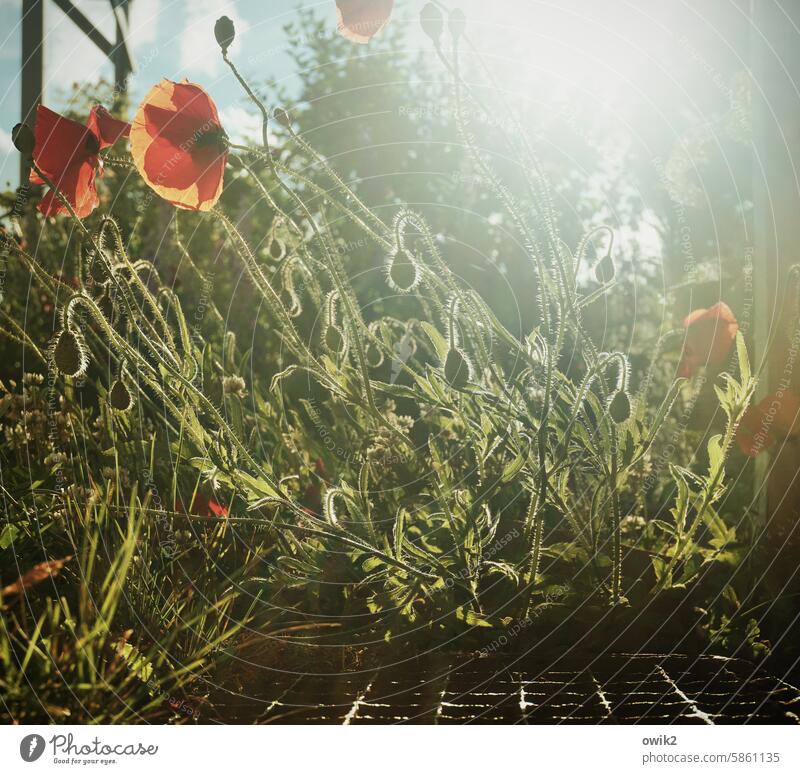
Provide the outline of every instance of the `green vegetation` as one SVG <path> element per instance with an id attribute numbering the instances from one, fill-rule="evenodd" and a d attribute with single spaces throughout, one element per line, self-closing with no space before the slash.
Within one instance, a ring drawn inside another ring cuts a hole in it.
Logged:
<path id="1" fill-rule="evenodd" d="M 509 178 L 476 141 L 476 123 L 499 113 L 462 79 L 464 39 L 456 22 L 438 51 L 452 91 L 429 80 L 430 99 L 452 106 L 430 125 L 462 149 L 438 182 L 419 183 L 412 171 L 430 160 L 383 155 L 381 141 L 430 131 L 428 123 L 377 121 L 357 158 L 328 163 L 333 138 L 307 131 L 312 124 L 334 126 L 330 84 L 310 66 L 305 96 L 313 107 L 277 116 L 251 91 L 252 108 L 269 116 L 270 146 L 231 146 L 223 198 L 206 214 L 181 212 L 157 200 L 118 150 L 106 159 L 104 206 L 89 217 L 44 219 L 26 202 L 6 219 L 7 297 L 28 300 L 2 308 L 6 352 L 0 412 L 5 439 L 2 480 L 0 691 L 4 718 L 20 721 L 183 722 L 207 711 L 213 689 L 235 675 L 237 650 L 257 636 L 271 641 L 293 636 L 356 647 L 443 643 L 455 648 L 475 648 L 505 630 L 524 631 L 525 642 L 574 640 L 603 620 L 615 622 L 596 647 L 628 631 L 642 643 L 663 635 L 664 616 L 675 612 L 685 647 L 764 650 L 756 624 L 738 616 L 737 591 L 726 579 L 751 547 L 722 513 L 734 436 L 756 387 L 741 332 L 721 373 L 713 377 L 721 421 L 707 439 L 685 430 L 672 409 L 687 400 L 684 380 L 665 379 L 664 357 L 674 336 L 654 333 L 645 367 L 643 353 L 600 349 L 591 324 L 597 305 L 628 282 L 605 226 L 581 236 L 556 210 L 546 168 L 520 130 L 501 140 L 516 164 Z M 380 65 L 356 58 L 335 75 L 361 84 L 360 99 L 412 101 L 400 86 L 382 88 Z M 348 44 L 313 35 L 314 18 L 302 22 L 315 47 L 296 56 L 336 59 L 330 48 Z M 503 256 L 506 279 L 461 259 L 468 244 L 478 255 Z M 452 216 L 427 216 L 425 202 L 450 201 Z M 480 228 L 461 214 L 473 206 L 487 216 Z M 405 173 L 386 185 L 383 163 Z M 491 226 L 489 215 L 500 210 L 506 226 Z M 683 606 L 703 614 L 686 624 Z M 466 169 L 480 184 L 462 185 Z M 513 287 L 520 314 L 507 301 Z M 441 235 L 458 235 L 457 250 Z"/>

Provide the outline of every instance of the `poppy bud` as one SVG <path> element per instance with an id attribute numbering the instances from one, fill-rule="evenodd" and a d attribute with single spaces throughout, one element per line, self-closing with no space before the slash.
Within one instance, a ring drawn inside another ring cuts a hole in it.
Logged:
<path id="1" fill-rule="evenodd" d="M 98 307 L 105 318 L 109 321 L 113 321 L 114 313 L 115 311 L 113 302 L 108 293 L 104 293 L 97 301 Z"/>
<path id="2" fill-rule="evenodd" d="M 466 15 L 459 9 L 455 9 L 449 14 L 448 23 L 450 33 L 454 41 L 458 41 L 465 31 L 466 27 Z"/>
<path id="3" fill-rule="evenodd" d="M 269 250 L 271 257 L 277 260 L 281 259 L 285 254 L 285 248 L 284 244 L 281 240 L 277 238 L 273 238 L 270 244 Z"/>
<path id="4" fill-rule="evenodd" d="M 463 389 L 469 383 L 469 366 L 467 361 L 462 352 L 456 348 L 451 348 L 447 355 L 444 367 L 444 372 L 447 382 L 455 389 Z"/>
<path id="5" fill-rule="evenodd" d="M 384 355 L 380 348 L 373 342 L 368 342 L 365 352 L 367 362 L 370 367 L 377 368 L 381 366 L 384 360 Z"/>
<path id="6" fill-rule="evenodd" d="M 66 327 L 58 336 L 53 352 L 54 362 L 59 371 L 67 376 L 76 377 L 84 373 L 88 365 L 88 360 L 83 343 L 79 336 Z"/>
<path id="7" fill-rule="evenodd" d="M 628 420 L 631 415 L 631 407 L 630 398 L 624 390 L 619 390 L 614 395 L 609 405 L 609 413 L 612 419 L 616 424 L 620 424 Z"/>
<path id="8" fill-rule="evenodd" d="M 132 397 L 127 387 L 122 379 L 118 379 L 113 383 L 108 396 L 111 407 L 118 411 L 127 411 L 132 406 Z"/>
<path id="9" fill-rule="evenodd" d="M 291 128 L 291 117 L 288 111 L 282 107 L 278 107 L 273 110 L 273 115 L 275 119 L 279 124 L 288 129 Z"/>
<path id="10" fill-rule="evenodd" d="M 420 15 L 420 22 L 423 30 L 428 37 L 438 46 L 443 32 L 444 24 L 442 13 L 437 6 L 430 2 L 422 8 Z"/>
<path id="11" fill-rule="evenodd" d="M 602 284 L 606 284 L 614 280 L 615 274 L 615 267 L 613 259 L 610 253 L 608 253 L 595 265 L 595 276 L 598 282 Z"/>
<path id="12" fill-rule="evenodd" d="M 215 37 L 222 51 L 223 55 L 227 54 L 228 49 L 232 44 L 235 38 L 235 27 L 233 22 L 228 16 L 222 16 L 216 21 L 214 29 Z"/>
<path id="13" fill-rule="evenodd" d="M 329 325 L 327 329 L 326 329 L 324 341 L 326 347 L 333 353 L 341 353 L 344 348 L 344 337 L 340 329 L 334 325 Z"/>
<path id="14" fill-rule="evenodd" d="M 407 251 L 400 249 L 395 254 L 390 263 L 388 276 L 390 285 L 395 289 L 402 292 L 408 292 L 413 288 L 417 281 L 418 274 L 416 265 Z"/>
<path id="15" fill-rule="evenodd" d="M 89 255 L 90 275 L 94 283 L 101 285 L 108 281 L 110 277 L 107 266 L 115 264 L 115 256 L 111 250 L 105 250 L 103 257 L 107 260 L 103 260 L 99 255 L 93 254 Z"/>
<path id="16" fill-rule="evenodd" d="M 22 154 L 26 156 L 32 155 L 35 144 L 35 140 L 34 133 L 28 125 L 23 123 L 17 123 L 12 130 L 12 141 L 17 150 Z"/>

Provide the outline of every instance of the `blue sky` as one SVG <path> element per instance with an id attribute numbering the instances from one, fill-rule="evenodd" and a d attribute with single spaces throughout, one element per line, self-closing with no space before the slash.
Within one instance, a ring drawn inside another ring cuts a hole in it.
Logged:
<path id="1" fill-rule="evenodd" d="M 294 78 L 282 27 L 296 15 L 298 7 L 317 8 L 320 15 L 330 19 L 331 34 L 336 32 L 335 6 L 332 0 L 134 0 L 132 4 L 131 35 L 137 66 L 130 83 L 130 90 L 134 99 L 142 96 L 152 84 L 164 77 L 188 79 L 202 83 L 214 97 L 229 133 L 242 136 L 256 130 L 257 121 L 242 103 L 240 90 L 222 63 L 213 35 L 213 23 L 222 13 L 230 16 L 237 23 L 237 40 L 232 52 L 244 71 L 252 75 L 276 78 L 289 86 Z M 64 109 L 72 82 L 97 81 L 102 76 L 113 81 L 113 69 L 102 54 L 53 3 L 45 1 L 45 103 L 55 109 Z M 19 121 L 20 87 L 19 81 L 21 0 L 0 0 L 0 95 L 0 185 L 16 184 L 18 162 L 10 141 L 10 128 Z M 108 38 L 113 40 L 113 20 L 107 0 L 74 0 L 75 4 Z"/>

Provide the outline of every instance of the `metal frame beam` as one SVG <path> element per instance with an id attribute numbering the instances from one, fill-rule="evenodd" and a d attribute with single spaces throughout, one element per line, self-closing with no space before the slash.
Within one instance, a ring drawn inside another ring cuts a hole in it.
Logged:
<path id="1" fill-rule="evenodd" d="M 34 127 L 36 107 L 42 102 L 44 77 L 44 0 L 22 0 L 21 91 L 21 121 Z M 52 0 L 55 4 L 102 53 L 112 62 L 115 72 L 115 93 L 122 93 L 126 90 L 127 80 L 134 67 L 133 55 L 129 45 L 128 19 L 130 0 L 109 0 L 115 17 L 115 42 L 109 41 L 81 11 L 69 0 Z M 26 164 L 22 161 L 20 172 L 22 186 L 26 183 L 29 171 Z"/>

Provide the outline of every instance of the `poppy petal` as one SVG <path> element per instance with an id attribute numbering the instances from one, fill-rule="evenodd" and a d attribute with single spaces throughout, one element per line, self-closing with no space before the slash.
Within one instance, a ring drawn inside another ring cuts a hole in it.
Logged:
<path id="1" fill-rule="evenodd" d="M 225 135 L 220 123 L 216 107 L 208 94 L 200 87 L 185 81 L 181 83 L 163 80 L 151 89 L 138 109 L 131 128 L 131 150 L 134 163 L 146 183 L 164 199 L 181 208 L 203 211 L 211 209 L 221 195 L 227 158 L 224 142 Z"/>
<path id="2" fill-rule="evenodd" d="M 686 333 L 683 352 L 679 369 L 679 376 L 690 377 L 702 366 L 718 367 L 724 364 L 738 332 L 738 323 L 733 313 L 725 303 L 719 302 L 710 308 L 695 310 L 684 319 L 683 323 Z"/>
<path id="3" fill-rule="evenodd" d="M 69 203 L 79 218 L 87 217 L 100 203 L 95 186 L 95 175 L 100 163 L 96 150 L 98 145 L 97 137 L 89 128 L 58 114 L 42 105 L 38 105 L 35 129 L 35 144 L 33 156 L 36 165 Z M 53 190 L 46 192 L 39 205 L 40 211 L 49 216 L 69 212 Z M 46 184 L 44 178 L 32 170 L 29 181 L 39 185 Z"/>
<path id="4" fill-rule="evenodd" d="M 81 162 L 72 164 L 59 175 L 51 180 L 58 190 L 70 204 L 78 218 L 86 218 L 99 204 L 99 198 L 95 185 L 96 165 L 92 160 L 88 159 Z M 44 215 L 49 216 L 68 213 L 68 209 L 61 201 L 55 192 L 51 188 L 43 197 L 38 207 Z"/>
<path id="5" fill-rule="evenodd" d="M 44 106 L 38 105 L 34 134 L 35 142 L 33 157 L 36 164 L 44 174 L 52 179 L 59 176 L 69 166 L 75 162 L 83 160 L 89 153 L 86 146 L 91 134 L 87 127 L 64 117 Z"/>
<path id="6" fill-rule="evenodd" d="M 128 137 L 130 132 L 130 123 L 114 118 L 107 109 L 100 105 L 95 105 L 91 111 L 87 123 L 87 127 L 97 136 L 99 143 L 101 149 L 111 146 L 123 137 Z"/>
<path id="7" fill-rule="evenodd" d="M 386 26 L 393 10 L 394 0 L 336 0 L 338 23 L 338 31 L 340 35 L 352 41 L 363 44 L 367 43 Z"/>
<path id="8" fill-rule="evenodd" d="M 208 502 L 208 515 L 218 517 L 228 517 L 228 508 L 225 506 L 217 502 L 214 498 L 210 498 Z"/>

